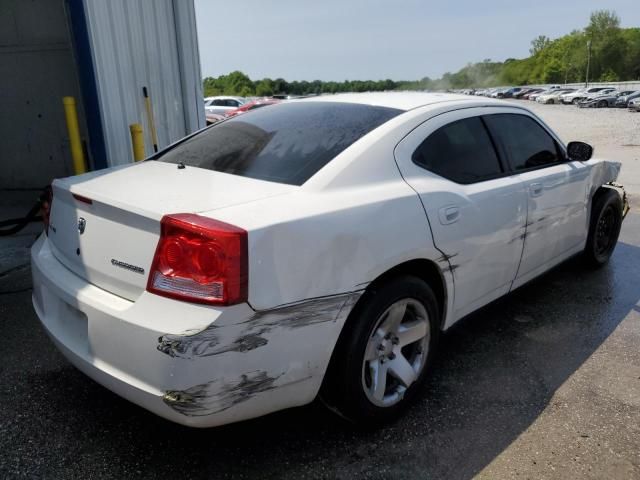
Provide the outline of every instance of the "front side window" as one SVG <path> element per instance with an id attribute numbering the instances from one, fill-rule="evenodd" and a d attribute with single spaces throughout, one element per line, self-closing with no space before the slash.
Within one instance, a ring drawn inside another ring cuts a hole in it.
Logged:
<path id="1" fill-rule="evenodd" d="M 212 126 L 157 157 L 159 161 L 195 167 L 242 176 L 295 185 L 301 185 L 344 150 L 372 130 L 404 111 L 398 109 L 367 105 L 325 101 L 319 102 L 295 102 L 279 104 L 267 109 L 257 109 L 249 114 L 236 116 Z"/>
<path id="2" fill-rule="evenodd" d="M 555 164 L 562 160 L 560 149 L 555 141 L 535 120 L 528 116 L 516 114 L 496 114 L 484 116 L 485 121 L 493 136 L 501 142 L 507 152 L 513 169 L 517 171 Z"/>
<path id="3" fill-rule="evenodd" d="M 466 184 L 473 183 L 498 176 L 503 172 L 495 150 L 484 125 L 479 116 L 456 121 L 442 127 L 429 135 L 413 154 L 412 159 L 414 163 L 434 173 L 458 183 Z"/>

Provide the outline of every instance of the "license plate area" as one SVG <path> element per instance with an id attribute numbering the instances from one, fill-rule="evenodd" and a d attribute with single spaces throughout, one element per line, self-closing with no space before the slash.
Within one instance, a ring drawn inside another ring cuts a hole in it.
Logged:
<path id="1" fill-rule="evenodd" d="M 43 321 L 52 334 L 68 348 L 78 355 L 86 356 L 89 352 L 88 329 L 88 319 L 85 313 L 84 313 L 74 306 L 53 295 L 46 287 L 43 287 L 41 298 L 42 299 Z"/>

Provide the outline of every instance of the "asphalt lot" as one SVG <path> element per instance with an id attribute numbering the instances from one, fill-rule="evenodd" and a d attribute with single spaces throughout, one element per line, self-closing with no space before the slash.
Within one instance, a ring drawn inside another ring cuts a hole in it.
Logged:
<path id="1" fill-rule="evenodd" d="M 44 334 L 31 307 L 27 245 L 33 240 L 37 226 L 15 237 L 0 239 L 0 321 L 3 329 L 0 356 L 0 478 L 404 478 L 640 478 L 640 210 L 635 206 L 625 221 L 619 244 L 608 267 L 590 272 L 574 259 L 459 323 L 445 335 L 423 398 L 401 420 L 377 432 L 357 431 L 318 404 L 282 412 L 256 420 L 209 430 L 194 430 L 171 424 L 117 397 L 76 370 L 59 354 Z M 0 212 L 16 212 L 31 194 L 18 196 L 1 193 Z M 565 122 L 563 107 L 540 107 L 549 113 L 548 123 Z M 633 162 L 633 151 L 623 164 Z"/>

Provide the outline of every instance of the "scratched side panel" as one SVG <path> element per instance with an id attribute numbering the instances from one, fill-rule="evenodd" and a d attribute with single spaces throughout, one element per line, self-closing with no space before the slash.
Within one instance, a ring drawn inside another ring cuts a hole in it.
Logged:
<path id="1" fill-rule="evenodd" d="M 314 399 L 319 389 L 334 346 L 346 319 L 363 292 L 358 291 L 347 294 L 315 299 L 256 312 L 246 318 L 216 323 L 199 332 L 187 332 L 183 335 L 163 335 L 158 340 L 157 350 L 171 357 L 177 362 L 187 362 L 190 379 L 208 379 L 195 384 L 182 381 L 185 387 L 167 389 L 163 398 L 165 404 L 180 414 L 191 417 L 211 416 L 210 422 L 216 423 L 221 414 L 241 414 L 244 419 L 281 409 L 308 403 Z"/>
<path id="2" fill-rule="evenodd" d="M 621 168 L 621 163 L 616 161 L 603 160 L 599 159 L 593 159 L 584 163 L 591 167 L 589 187 L 589 198 L 592 198 L 596 190 L 603 185 L 610 182 L 616 181 Z"/>
<path id="3" fill-rule="evenodd" d="M 568 258 L 579 253 L 584 249 L 587 238 L 591 212 L 592 199 L 597 189 L 604 185 L 617 179 L 621 164 L 617 162 L 595 159 L 585 162 L 580 162 L 582 167 L 586 172 L 581 178 L 579 193 L 574 189 L 571 197 L 575 207 L 580 206 L 583 211 L 580 222 L 575 222 L 571 236 L 563 232 L 562 236 L 575 238 L 573 246 L 550 258 L 536 260 L 537 268 L 532 268 L 527 272 L 518 276 L 510 289 L 514 290 L 542 274 Z M 527 227 L 527 242 L 525 248 L 530 245 L 538 237 L 539 246 L 538 250 L 543 251 L 545 246 L 551 241 L 548 225 L 551 215 L 541 215 L 530 219 L 530 223 Z M 559 223 L 556 219 L 554 223 Z"/>

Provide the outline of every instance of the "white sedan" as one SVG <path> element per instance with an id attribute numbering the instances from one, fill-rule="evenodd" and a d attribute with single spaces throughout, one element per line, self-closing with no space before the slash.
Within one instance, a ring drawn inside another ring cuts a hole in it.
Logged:
<path id="1" fill-rule="evenodd" d="M 226 112 L 234 110 L 242 106 L 247 101 L 243 97 L 223 96 L 215 96 L 211 97 L 204 98 L 204 107 L 206 115 L 224 115 Z"/>
<path id="2" fill-rule="evenodd" d="M 594 267 L 605 264 L 613 252 L 627 205 L 622 188 L 614 184 L 620 163 L 591 159 L 592 148 L 579 141 L 566 145 L 538 118 L 526 108 L 488 99 L 458 95 L 413 93 L 371 93 L 317 97 L 276 105 L 217 123 L 173 145 L 147 161 L 54 181 L 47 228 L 32 248 L 33 305 L 47 333 L 70 362 L 105 387 L 163 417 L 182 424 L 201 427 L 221 425 L 312 402 L 318 396 L 353 421 L 371 424 L 391 419 L 416 397 L 428 371 L 439 335 L 464 316 L 529 281 L 576 253 Z"/>

